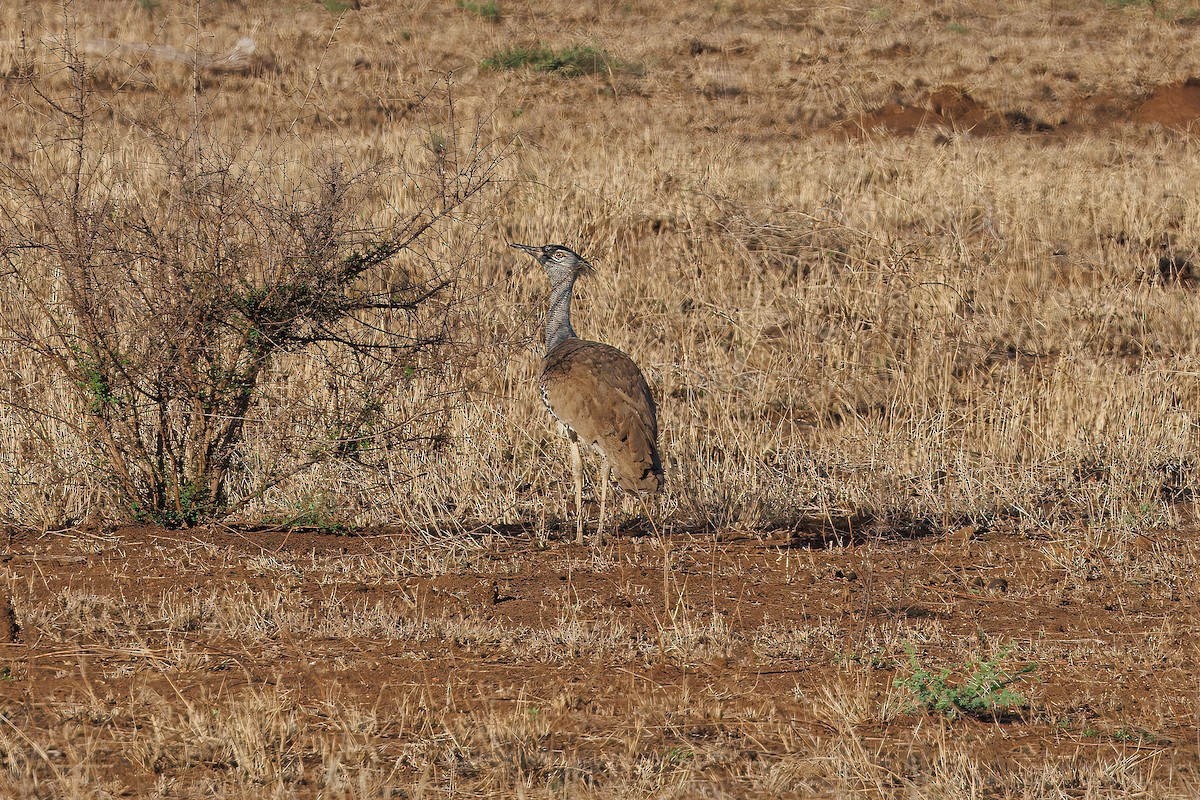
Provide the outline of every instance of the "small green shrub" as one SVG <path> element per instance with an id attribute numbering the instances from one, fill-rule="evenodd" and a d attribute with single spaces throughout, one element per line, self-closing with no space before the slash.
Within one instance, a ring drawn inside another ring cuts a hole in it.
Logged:
<path id="1" fill-rule="evenodd" d="M 605 51 L 588 45 L 573 45 L 558 51 L 540 45 L 530 46 L 518 46 L 495 52 L 482 62 L 482 68 L 496 70 L 511 70 L 527 68 L 543 72 L 552 72 L 568 76 L 575 76 L 613 71 L 636 71 L 632 66 L 617 59 Z"/>
<path id="2" fill-rule="evenodd" d="M 550 60 L 553 54 L 549 49 L 538 46 L 528 47 L 517 46 L 505 50 L 497 51 L 483 61 L 481 65 L 486 69 L 499 70 L 513 70 L 525 67 L 537 69 Z"/>
<path id="3" fill-rule="evenodd" d="M 498 3 L 493 0 L 485 0 L 485 2 L 477 3 L 470 0 L 458 0 L 457 4 L 460 9 L 476 15 L 489 22 L 496 23 L 500 22 L 502 18 L 502 14 Z"/>
<path id="4" fill-rule="evenodd" d="M 960 668 L 945 668 L 936 674 L 919 662 L 912 644 L 906 648 L 911 674 L 896 679 L 896 683 L 910 691 L 915 699 L 913 710 L 921 710 L 942 714 L 953 718 L 961 714 L 972 716 L 994 716 L 1019 710 L 1028 706 L 1027 698 L 1010 687 L 1037 669 L 1037 664 L 1027 664 L 1013 673 L 1002 669 L 999 664 L 1011 651 L 1011 646 L 1002 649 L 989 659 L 977 659 Z M 951 684 L 951 677 L 957 674 L 962 675 L 962 680 Z"/>

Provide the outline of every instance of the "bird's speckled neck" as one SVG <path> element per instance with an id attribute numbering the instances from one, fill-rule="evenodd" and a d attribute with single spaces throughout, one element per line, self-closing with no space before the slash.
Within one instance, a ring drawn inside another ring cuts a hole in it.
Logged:
<path id="1" fill-rule="evenodd" d="M 570 322 L 570 308 L 574 285 L 577 274 L 572 272 L 553 285 L 550 296 L 549 309 L 546 325 L 546 353 L 550 352 L 557 346 L 568 339 L 576 336 Z"/>

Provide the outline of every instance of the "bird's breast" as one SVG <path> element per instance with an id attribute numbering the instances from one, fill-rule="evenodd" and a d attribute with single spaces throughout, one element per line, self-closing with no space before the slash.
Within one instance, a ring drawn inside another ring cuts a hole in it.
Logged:
<path id="1" fill-rule="evenodd" d="M 548 392 L 544 385 L 540 389 L 540 395 L 545 408 L 558 424 L 561 433 L 566 436 L 572 436 L 574 432 L 570 425 L 557 414 L 550 400 Z"/>
<path id="2" fill-rule="evenodd" d="M 540 395 L 543 403 L 547 411 L 557 420 L 562 424 L 562 420 L 557 415 L 550 401 L 549 394 L 545 386 L 544 385 L 540 387 Z"/>

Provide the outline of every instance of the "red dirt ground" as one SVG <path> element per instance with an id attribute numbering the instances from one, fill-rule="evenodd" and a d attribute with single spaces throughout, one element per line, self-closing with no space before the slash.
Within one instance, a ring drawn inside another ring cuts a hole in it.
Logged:
<path id="1" fill-rule="evenodd" d="M 906 673 L 907 656 L 897 642 L 916 641 L 924 663 L 954 665 L 970 652 L 1012 645 L 1011 664 L 1036 663 L 1036 679 L 1021 688 L 1032 701 L 1028 710 L 1002 721 L 943 721 L 916 711 L 887 723 L 852 723 L 880 760 L 920 779 L 920 754 L 936 751 L 930 732 L 956 737 L 989 771 L 1044 762 L 1077 763 L 1134 754 L 1181 780 L 1200 781 L 1194 701 L 1200 673 L 1195 653 L 1200 613 L 1194 578 L 1178 570 L 1200 556 L 1200 535 L 1160 531 L 1125 542 L 1078 544 L 1080 533 L 1059 542 L 1013 531 L 964 529 L 942 536 L 876 527 L 871 532 L 673 537 L 665 554 L 657 540 L 626 536 L 615 540 L 599 569 L 590 567 L 590 550 L 552 540 L 543 550 L 523 536 L 480 539 L 457 567 L 395 568 L 367 574 L 314 571 L 313 564 L 417 563 L 428 542 L 397 530 L 338 536 L 299 531 L 170 531 L 144 527 L 73 535 L 10 533 L 5 561 L 18 631 L 0 645 L 0 706 L 8 723 L 33 741 L 55 741 L 65 708 L 107 697 L 110 704 L 151 691 L 195 703 L 232 685 L 270 686 L 286 680 L 293 701 L 302 705 L 335 695 L 343 705 L 368 708 L 382 719 L 411 717 L 414 701 L 457 689 L 451 715 L 466 720 L 495 714 L 527 697 L 573 697 L 555 746 L 586 761 L 603 756 L 605 736 L 620 736 L 632 714 L 653 701 L 679 718 L 671 736 L 697 748 L 712 736 L 768 761 L 786 758 L 800 742 L 828 737 L 828 721 L 815 713 L 812 698 L 853 671 L 867 669 L 879 687 Z M 52 616 L 75 594 L 140 615 L 161 607 L 165 598 L 236 590 L 251 594 L 286 590 L 289 602 L 314 610 L 338 597 L 357 609 L 406 600 L 398 618 L 465 621 L 495 632 L 495 642 L 343 636 L 269 629 L 259 641 L 237 640 L 201 620 L 182 628 L 148 620 L 145 626 Z M 700 640 L 693 651 L 599 657 L 583 648 L 550 662 L 526 659 L 505 643 L 505 631 L 546 632 L 561 623 L 566 596 L 582 619 L 626 621 L 632 637 L 655 648 L 676 615 L 709 627 L 719 619 L 729 641 Z M 136 794 L 167 778 L 186 784 L 225 766 L 128 761 L 115 729 L 150 724 L 131 711 L 128 718 L 74 721 L 72 737 L 93 737 L 89 759 L 108 779 Z M 826 632 L 826 644 L 793 650 L 754 645 L 767 625 Z M 787 719 L 788 740 L 762 727 L 753 736 L 733 721 L 743 712 L 757 719 Z M 720 696 L 728 719 L 715 722 L 693 706 L 696 696 Z M 384 753 L 398 749 L 413 732 L 403 726 L 380 738 Z M 737 782 L 714 767 L 713 780 Z"/>
<path id="2" fill-rule="evenodd" d="M 1132 115 L 1132 121 L 1139 124 L 1158 125 L 1182 129 L 1190 129 L 1200 124 L 1200 78 L 1190 77 L 1185 81 L 1155 88 L 1148 99 L 1139 106 Z"/>

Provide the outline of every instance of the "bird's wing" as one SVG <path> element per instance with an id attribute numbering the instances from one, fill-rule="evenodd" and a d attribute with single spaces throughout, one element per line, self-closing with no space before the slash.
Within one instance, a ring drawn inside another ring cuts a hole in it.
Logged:
<path id="1" fill-rule="evenodd" d="M 541 383 L 547 402 L 555 416 L 574 431 L 585 444 L 594 445 L 604 453 L 622 488 L 632 491 L 656 491 L 661 488 L 663 472 L 657 446 L 658 431 L 655 405 L 645 378 L 629 356 L 610 345 L 571 338 L 557 347 L 543 360 Z"/>

